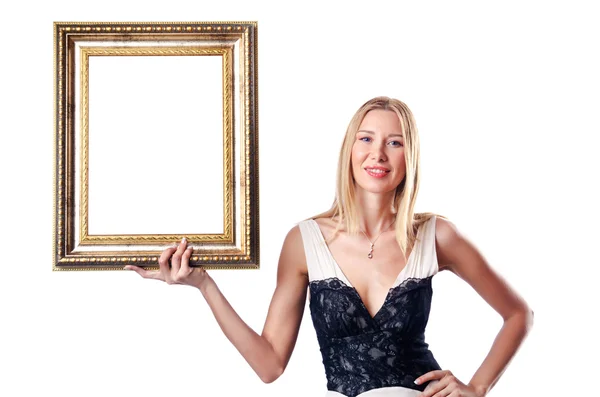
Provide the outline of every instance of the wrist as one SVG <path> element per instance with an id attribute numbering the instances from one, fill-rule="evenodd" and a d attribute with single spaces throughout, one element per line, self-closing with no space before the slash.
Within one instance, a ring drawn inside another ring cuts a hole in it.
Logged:
<path id="1" fill-rule="evenodd" d="M 488 388 L 487 387 L 483 385 L 479 385 L 469 384 L 469 385 L 473 390 L 474 391 L 476 396 L 479 397 L 484 397 L 486 396 L 488 392 Z"/>
<path id="2" fill-rule="evenodd" d="M 214 285 L 214 280 L 207 274 L 209 273 L 205 273 L 204 275 L 198 283 L 197 282 L 195 286 L 205 297 L 208 291 L 208 290 L 213 283 Z"/>

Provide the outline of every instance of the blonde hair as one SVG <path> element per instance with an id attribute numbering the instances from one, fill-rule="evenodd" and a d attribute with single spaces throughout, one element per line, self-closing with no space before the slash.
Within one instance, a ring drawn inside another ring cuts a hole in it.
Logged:
<path id="1" fill-rule="evenodd" d="M 358 222 L 358 210 L 355 195 L 355 183 L 351 163 L 351 156 L 356 134 L 365 116 L 369 111 L 377 109 L 393 111 L 398 117 L 404 140 L 406 171 L 405 177 L 396 189 L 392 204 L 391 211 L 397 214 L 395 221 L 395 231 L 396 239 L 405 257 L 407 250 L 414 245 L 418 228 L 435 214 L 429 213 L 414 214 L 414 208 L 419 187 L 420 170 L 419 161 L 419 153 L 420 149 L 418 133 L 413 114 L 406 104 L 396 99 L 381 96 L 371 99 L 361 106 L 351 119 L 345 134 L 340 153 L 337 172 L 336 195 L 331 209 L 308 219 L 324 217 L 333 218 L 338 216 L 338 223 L 334 233 L 328 240 L 332 240 L 344 224 L 347 233 L 354 234 L 361 232 Z"/>

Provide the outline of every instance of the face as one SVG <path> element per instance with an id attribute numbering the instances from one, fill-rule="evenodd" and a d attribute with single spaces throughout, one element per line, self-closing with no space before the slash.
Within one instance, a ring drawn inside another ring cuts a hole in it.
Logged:
<path id="1" fill-rule="evenodd" d="M 357 187 L 373 193 L 385 193 L 394 190 L 404 178 L 406 173 L 404 141 L 399 119 L 395 112 L 386 110 L 375 109 L 368 112 L 360 125 L 352 148 L 351 161 L 353 174 Z"/>

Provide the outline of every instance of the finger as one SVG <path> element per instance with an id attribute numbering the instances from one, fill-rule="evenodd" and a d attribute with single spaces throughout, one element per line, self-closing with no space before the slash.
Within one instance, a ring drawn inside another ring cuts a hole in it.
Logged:
<path id="1" fill-rule="evenodd" d="M 132 270 L 139 274 L 142 277 L 148 279 L 155 279 L 163 281 L 161 274 L 159 271 L 147 271 L 146 269 L 136 266 L 132 265 L 128 265 L 124 267 L 124 270 Z"/>
<path id="2" fill-rule="evenodd" d="M 193 251 L 193 248 L 190 246 L 188 246 L 182 256 L 181 261 L 181 265 L 179 273 L 180 276 L 187 276 L 191 271 L 189 264 L 189 261 Z"/>
<path id="3" fill-rule="evenodd" d="M 179 244 L 176 251 L 173 255 L 171 259 L 171 274 L 172 278 L 176 278 L 175 277 L 178 273 L 180 269 L 181 264 L 182 256 L 185 251 L 187 247 L 187 239 L 184 237 Z"/>
<path id="4" fill-rule="evenodd" d="M 418 385 L 422 384 L 428 381 L 435 379 L 440 379 L 444 377 L 447 373 L 449 371 L 441 370 L 435 370 L 427 373 L 415 379 L 414 383 Z"/>
<path id="5" fill-rule="evenodd" d="M 450 396 L 453 392 L 453 390 L 452 390 L 446 386 L 446 387 L 434 394 L 435 397 L 446 397 Z"/>
<path id="6" fill-rule="evenodd" d="M 160 272 L 162 275 L 163 280 L 167 282 L 171 282 L 171 276 L 169 266 L 169 260 L 178 247 L 174 246 L 168 248 L 163 251 L 159 259 L 159 264 Z"/>
<path id="7" fill-rule="evenodd" d="M 434 397 L 432 396 L 439 397 L 446 396 L 452 391 L 447 388 L 447 384 L 442 381 L 434 380 L 428 384 L 424 391 L 419 397 Z"/>

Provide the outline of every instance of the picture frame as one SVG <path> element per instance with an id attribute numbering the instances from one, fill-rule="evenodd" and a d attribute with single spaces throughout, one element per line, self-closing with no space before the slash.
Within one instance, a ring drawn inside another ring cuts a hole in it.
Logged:
<path id="1" fill-rule="evenodd" d="M 162 251 L 185 238 L 193 248 L 190 265 L 208 268 L 235 269 L 259 268 L 258 113 L 257 88 L 257 21 L 242 22 L 54 22 L 55 115 L 54 168 L 54 251 L 53 270 L 116 270 L 130 264 L 155 269 Z"/>

